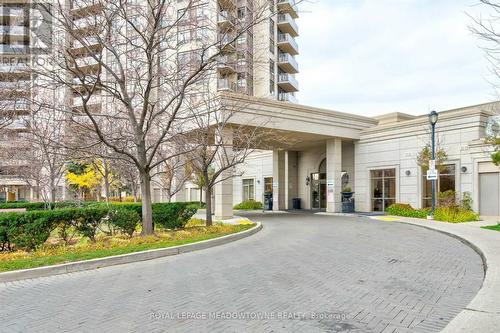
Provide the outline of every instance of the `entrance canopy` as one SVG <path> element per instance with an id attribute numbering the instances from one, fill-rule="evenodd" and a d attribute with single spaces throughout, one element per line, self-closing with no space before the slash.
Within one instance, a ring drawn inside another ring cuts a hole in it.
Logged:
<path id="1" fill-rule="evenodd" d="M 275 135 L 270 135 L 270 141 L 266 143 L 268 147 L 279 149 L 285 148 L 303 149 L 315 144 L 325 141 L 334 137 L 350 140 L 358 140 L 363 129 L 377 125 L 378 121 L 372 118 L 334 111 L 267 99 L 231 94 L 225 94 L 222 98 L 231 115 L 228 122 L 240 126 L 244 126 L 254 130 L 268 131 Z"/>

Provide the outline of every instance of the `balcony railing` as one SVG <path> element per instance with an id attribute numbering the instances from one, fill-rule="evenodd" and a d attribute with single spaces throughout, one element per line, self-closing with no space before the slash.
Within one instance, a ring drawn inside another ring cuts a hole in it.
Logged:
<path id="1" fill-rule="evenodd" d="M 278 27 L 283 31 L 293 36 L 298 36 L 298 27 L 294 19 L 287 13 L 280 13 L 282 14 L 278 14 Z"/>
<path id="2" fill-rule="evenodd" d="M 217 87 L 219 91 L 230 91 L 234 92 L 236 90 L 236 86 L 235 82 L 231 81 L 228 79 L 218 79 Z"/>
<path id="3" fill-rule="evenodd" d="M 233 15 L 226 11 L 222 11 L 218 13 L 218 15 L 217 22 L 221 25 L 225 25 L 225 26 L 229 25 L 233 25 L 235 21 L 235 19 Z"/>
<path id="4" fill-rule="evenodd" d="M 297 62 L 295 58 L 291 55 L 286 53 L 283 53 L 278 55 L 278 65 L 282 65 L 287 71 L 295 74 L 299 71 L 299 67 Z"/>
<path id="5" fill-rule="evenodd" d="M 285 52 L 295 55 L 298 54 L 299 48 L 297 43 L 294 37 L 287 33 L 278 33 L 278 47 L 282 48 Z"/>
<path id="6" fill-rule="evenodd" d="M 27 72 L 29 68 L 26 64 L 0 64 L 0 73 L 18 73 Z"/>
<path id="7" fill-rule="evenodd" d="M 0 25 L 0 34 L 3 36 L 7 35 L 11 37 L 16 36 L 23 37 L 27 35 L 28 34 L 28 30 L 26 27 L 22 26 L 18 26 L 10 25 L 6 26 L 4 25 Z"/>
<path id="8" fill-rule="evenodd" d="M 0 17 L 23 17 L 23 10 L 20 8 L 1 7 L 0 8 Z"/>
<path id="9" fill-rule="evenodd" d="M 7 54 L 27 54 L 28 50 L 28 46 L 21 44 L 13 44 L 7 45 L 4 44 L 0 45 L 0 53 Z"/>
<path id="10" fill-rule="evenodd" d="M 217 60 L 217 68 L 223 72 L 235 72 L 235 60 L 227 55 L 223 55 L 225 56 L 220 56 Z"/>
<path id="11" fill-rule="evenodd" d="M 285 92 L 281 92 L 279 93 L 278 94 L 278 100 L 281 101 L 293 103 L 298 103 L 297 99 L 293 93 Z"/>
<path id="12" fill-rule="evenodd" d="M 280 85 L 283 89 L 287 91 L 287 92 L 298 91 L 299 87 L 298 82 L 291 74 L 286 73 L 282 73 L 278 75 L 278 85 Z"/>
<path id="13" fill-rule="evenodd" d="M 289 13 L 292 17 L 297 18 L 298 16 L 298 11 L 295 0 L 278 0 L 277 3 L 278 8 L 280 12 L 284 12 Z"/>

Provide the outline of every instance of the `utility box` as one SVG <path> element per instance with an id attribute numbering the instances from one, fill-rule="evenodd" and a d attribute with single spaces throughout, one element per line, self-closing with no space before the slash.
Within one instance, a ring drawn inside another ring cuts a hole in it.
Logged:
<path id="1" fill-rule="evenodd" d="M 294 210 L 298 210 L 301 209 L 301 199 L 299 198 L 293 198 L 292 201 L 292 207 Z"/>

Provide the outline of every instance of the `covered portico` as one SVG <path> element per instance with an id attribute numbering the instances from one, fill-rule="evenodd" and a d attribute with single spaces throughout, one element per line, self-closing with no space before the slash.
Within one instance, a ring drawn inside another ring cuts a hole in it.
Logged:
<path id="1" fill-rule="evenodd" d="M 230 122 L 240 127 L 243 125 L 272 132 L 267 142 L 261 142 L 253 148 L 272 150 L 273 202 L 273 210 L 286 210 L 292 208 L 292 198 L 303 198 L 306 204 L 306 208 L 311 208 L 309 187 L 312 180 L 313 170 L 319 171 L 319 165 L 324 161 L 324 174 L 323 185 L 326 189 L 325 207 L 327 212 L 341 212 L 341 205 L 342 173 L 348 171 L 354 178 L 354 144 L 359 138 L 361 129 L 376 125 L 376 119 L 322 109 L 252 97 L 230 96 L 226 97 L 231 105 L 245 105 L 244 109 L 239 107 L 230 118 Z M 229 178 L 215 185 L 215 215 L 217 219 L 225 219 L 233 216 L 233 180 Z M 232 135 L 227 133 L 228 139 Z"/>

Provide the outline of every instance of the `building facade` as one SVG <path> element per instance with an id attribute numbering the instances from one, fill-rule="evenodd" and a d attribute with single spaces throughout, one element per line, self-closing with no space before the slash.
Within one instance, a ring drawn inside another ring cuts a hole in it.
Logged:
<path id="1" fill-rule="evenodd" d="M 427 115 L 415 116 L 399 113 L 392 113 L 366 120 L 365 128 L 357 129 L 357 139 L 340 137 L 337 144 L 329 138 L 305 144 L 306 148 L 292 147 L 281 150 L 263 152 L 249 159 L 242 169 L 242 176 L 234 179 L 234 204 L 247 200 L 265 201 L 265 195 L 273 195 L 274 209 L 292 209 L 292 198 L 300 198 L 302 209 L 341 211 L 338 204 L 329 208 L 329 201 L 339 202 L 341 188 L 350 187 L 354 193 L 356 211 L 365 212 L 383 211 L 392 203 L 407 203 L 416 208 L 430 207 L 431 186 L 426 177 L 425 166 L 420 165 L 418 156 L 430 141 L 430 128 Z M 447 157 L 442 163 L 437 182 L 437 192 L 454 191 L 458 201 L 466 195 L 472 196 L 474 210 L 483 215 L 499 216 L 500 169 L 491 162 L 491 147 L 484 141 L 488 124 L 496 119 L 492 116 L 498 113 L 500 104 L 496 102 L 440 112 L 436 129 L 437 147 L 446 153 Z M 330 175 L 328 159 L 337 148 L 337 174 Z M 335 193 L 328 193 L 332 186 Z M 303 113 L 312 113 L 310 108 Z M 338 199 L 329 200 L 329 195 Z M 333 128 L 331 135 L 336 135 Z"/>
<path id="2" fill-rule="evenodd" d="M 30 187 L 18 176 L 19 168 L 27 166 L 28 160 L 15 160 L 11 158 L 13 151 L 19 151 L 25 149 L 20 133 L 26 132 L 25 116 L 29 114 L 29 103 L 31 92 L 31 76 L 25 72 L 32 60 L 29 50 L 34 43 L 29 31 L 30 23 L 29 17 L 30 7 L 28 2 L 20 1 L 13 2 L 7 1 L 0 8 L 0 60 L 0 127 L 4 127 L 0 133 L 0 201 L 10 200 L 14 201 L 31 199 Z"/>

